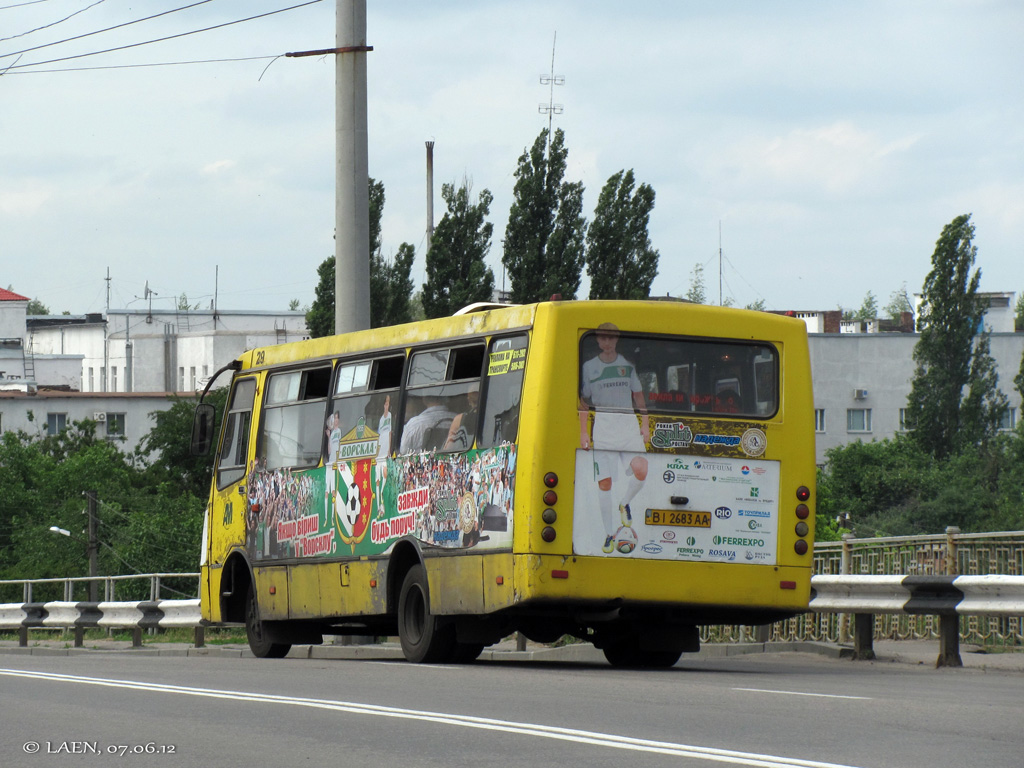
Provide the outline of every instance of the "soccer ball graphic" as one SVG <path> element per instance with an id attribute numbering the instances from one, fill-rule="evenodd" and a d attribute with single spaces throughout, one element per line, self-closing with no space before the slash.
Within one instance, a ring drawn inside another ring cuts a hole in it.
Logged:
<path id="1" fill-rule="evenodd" d="M 347 464 L 341 464 L 339 468 L 340 481 L 335 500 L 335 514 L 347 534 L 351 536 L 361 511 L 361 504 L 359 488 Z"/>
<path id="2" fill-rule="evenodd" d="M 622 526 L 616 531 L 614 544 L 615 550 L 622 554 L 629 554 L 636 548 L 638 540 L 636 532 L 630 527 Z"/>

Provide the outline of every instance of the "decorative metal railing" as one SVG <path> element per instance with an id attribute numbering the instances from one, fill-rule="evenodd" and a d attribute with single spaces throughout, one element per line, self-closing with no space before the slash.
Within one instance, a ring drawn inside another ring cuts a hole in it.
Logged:
<path id="1" fill-rule="evenodd" d="M 1024 531 L 964 534 L 952 527 L 937 535 L 858 539 L 848 535 L 842 542 L 822 542 L 815 545 L 813 574 L 856 575 L 1024 575 Z M 817 641 L 835 643 L 850 642 L 853 619 L 847 614 L 806 613 L 767 627 L 715 626 L 702 628 L 702 641 L 714 642 Z M 972 645 L 1024 647 L 1024 617 L 966 616 L 960 618 L 961 640 Z M 937 639 L 939 635 L 938 616 L 919 616 L 900 614 L 877 614 L 875 618 L 875 639 Z"/>

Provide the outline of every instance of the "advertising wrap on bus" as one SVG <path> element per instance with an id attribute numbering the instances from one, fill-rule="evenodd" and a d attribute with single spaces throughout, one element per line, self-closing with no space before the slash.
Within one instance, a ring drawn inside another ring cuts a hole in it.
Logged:
<path id="1" fill-rule="evenodd" d="M 687 561 L 737 562 L 774 566 L 777 557 L 779 462 L 749 458 L 739 459 L 690 455 L 647 454 L 648 474 L 630 503 L 628 521 L 624 509 L 614 508 L 609 520 L 597 512 L 601 507 L 594 463 L 611 465 L 615 483 L 628 484 L 631 453 L 581 450 L 577 453 L 575 509 L 595 511 L 591 514 L 577 513 L 574 522 L 574 548 L 577 554 Z"/>
<path id="2" fill-rule="evenodd" d="M 246 548 L 255 560 L 372 555 L 384 554 L 401 537 L 411 535 L 428 544 L 442 548 L 487 550 L 511 547 L 516 445 L 507 444 L 488 449 L 448 454 L 421 453 L 397 458 L 339 460 L 320 468 L 303 471 L 252 471 L 248 479 L 249 513 L 246 523 Z M 376 436 L 368 428 L 360 439 L 372 442 Z M 355 443 L 340 443 L 339 456 Z"/>

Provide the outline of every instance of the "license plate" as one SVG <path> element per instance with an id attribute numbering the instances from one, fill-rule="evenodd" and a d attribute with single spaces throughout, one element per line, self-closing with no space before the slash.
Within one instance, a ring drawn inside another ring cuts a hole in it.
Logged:
<path id="1" fill-rule="evenodd" d="M 673 526 L 707 528 L 711 528 L 711 513 L 700 511 L 667 510 L 647 509 L 645 513 L 645 524 L 655 526 Z"/>

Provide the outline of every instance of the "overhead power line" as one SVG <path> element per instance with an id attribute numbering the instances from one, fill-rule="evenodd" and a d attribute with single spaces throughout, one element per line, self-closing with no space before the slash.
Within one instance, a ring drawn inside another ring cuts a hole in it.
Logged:
<path id="1" fill-rule="evenodd" d="M 0 38 L 0 42 L 14 39 L 28 35 L 57 25 L 66 21 L 106 1 L 104 0 L 96 0 L 95 2 L 60 19 L 49 23 L 40 27 L 8 37 Z"/>
<path id="2" fill-rule="evenodd" d="M 310 0 L 306 2 L 269 12 L 200 29 L 159 38 L 98 51 L 25 64 L 9 66 L 7 71 L 18 70 L 66 61 L 128 49 L 179 38 L 234 25 L 282 13 L 322 2 L 322 0 Z M 202 3 L 210 0 L 201 0 Z"/>

